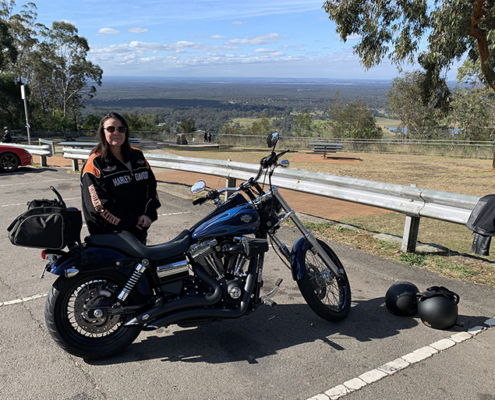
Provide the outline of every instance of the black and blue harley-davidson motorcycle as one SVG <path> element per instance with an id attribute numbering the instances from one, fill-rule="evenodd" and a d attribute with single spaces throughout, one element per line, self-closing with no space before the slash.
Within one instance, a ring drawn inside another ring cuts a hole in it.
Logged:
<path id="1" fill-rule="evenodd" d="M 217 208 L 196 224 L 169 242 L 160 245 L 144 246 L 132 235 L 126 232 L 87 236 L 83 244 L 78 241 L 82 223 L 79 210 L 66 207 L 61 198 L 52 205 L 39 200 L 25 213 L 38 218 L 18 218 L 11 226 L 11 239 L 14 244 L 26 245 L 29 240 L 33 247 L 43 247 L 41 242 L 46 239 L 47 220 L 39 222 L 41 213 L 51 220 L 59 216 L 60 224 L 47 236 L 61 235 L 61 244 L 44 251 L 48 263 L 45 270 L 58 276 L 46 299 L 45 318 L 49 333 L 62 348 L 73 355 L 89 359 L 104 358 L 116 354 L 131 344 L 142 330 L 151 330 L 174 324 L 187 327 L 225 319 L 238 318 L 251 312 L 263 304 L 271 306 L 276 304 L 271 298 L 281 284 L 280 278 L 269 293 L 262 295 L 261 290 L 265 254 L 269 249 L 269 240 L 280 257 L 289 267 L 305 300 L 314 312 L 325 320 L 336 322 L 345 318 L 349 312 L 351 303 L 350 285 L 343 265 L 329 246 L 316 238 L 308 231 L 275 187 L 271 185 L 271 178 L 276 166 L 289 166 L 286 160 L 279 161 L 281 156 L 288 152 L 274 153 L 279 134 L 275 133 L 268 136 L 268 146 L 272 149 L 270 154 L 261 160 L 258 175 L 235 188 L 208 191 L 204 197 L 194 200 L 193 205 L 212 200 Z M 290 249 L 276 236 L 281 224 L 286 219 L 291 219 L 302 235 Z M 33 246 L 33 228 L 23 244 L 21 222 L 29 220 L 34 225 L 38 224 L 40 243 Z M 206 189 L 204 182 L 200 181 L 192 187 L 192 193 L 199 193 Z M 258 181 L 263 175 L 268 178 L 269 190 L 263 191 Z M 220 195 L 225 192 L 233 192 L 223 204 Z M 66 245 L 69 250 L 55 249 Z"/>

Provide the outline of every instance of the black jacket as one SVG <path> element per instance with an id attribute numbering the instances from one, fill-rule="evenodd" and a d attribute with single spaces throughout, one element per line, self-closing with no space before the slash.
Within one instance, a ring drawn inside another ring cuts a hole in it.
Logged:
<path id="1" fill-rule="evenodd" d="M 92 153 L 83 167 L 81 174 L 82 208 L 87 225 L 90 234 L 106 233 L 118 230 L 126 230 L 136 234 L 138 218 L 142 215 L 146 215 L 153 221 L 157 220 L 157 210 L 160 206 L 156 188 L 157 186 L 155 177 L 142 152 L 133 148 L 130 159 L 131 171 L 126 165 L 111 154 L 107 163 L 100 155 Z"/>

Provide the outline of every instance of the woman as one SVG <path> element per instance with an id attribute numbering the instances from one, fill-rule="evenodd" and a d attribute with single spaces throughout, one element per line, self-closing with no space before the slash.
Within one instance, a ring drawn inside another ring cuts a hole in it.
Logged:
<path id="1" fill-rule="evenodd" d="M 146 244 L 147 231 L 151 224 L 157 220 L 157 210 L 160 206 L 156 188 L 156 179 L 142 152 L 130 146 L 128 125 L 122 116 L 113 112 L 104 116 L 100 122 L 98 131 L 99 143 L 92 151 L 81 172 L 82 202 L 83 212 L 90 234 L 106 233 L 118 230 L 126 230 L 135 235 L 142 243 Z"/>

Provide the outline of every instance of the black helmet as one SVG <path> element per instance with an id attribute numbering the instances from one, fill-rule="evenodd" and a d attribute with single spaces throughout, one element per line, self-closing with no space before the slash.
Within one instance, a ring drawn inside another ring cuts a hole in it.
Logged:
<path id="1" fill-rule="evenodd" d="M 424 324 L 432 328 L 444 330 L 449 329 L 455 325 L 458 315 L 458 309 L 459 295 L 443 287 L 434 286 L 427 289 L 427 291 L 418 295 L 418 314 Z"/>
<path id="2" fill-rule="evenodd" d="M 417 295 L 419 291 L 415 285 L 409 282 L 399 282 L 392 285 L 388 290 L 385 297 L 386 305 L 387 308 L 392 314 L 400 316 L 414 316 L 417 312 Z"/>

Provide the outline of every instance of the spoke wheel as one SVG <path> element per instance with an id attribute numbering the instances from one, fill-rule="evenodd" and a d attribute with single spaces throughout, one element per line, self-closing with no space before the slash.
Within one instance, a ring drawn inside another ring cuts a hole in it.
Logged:
<path id="1" fill-rule="evenodd" d="M 306 251 L 304 259 L 305 265 L 305 274 L 298 282 L 299 289 L 304 298 L 313 311 L 322 318 L 330 321 L 337 322 L 343 320 L 349 313 L 351 302 L 351 294 L 349 282 L 343 266 L 337 256 L 328 245 L 321 241 L 318 241 L 326 253 L 340 270 L 341 269 L 345 272 L 339 277 L 335 276 L 331 269 L 329 269 L 321 257 L 310 249 Z"/>
<path id="2" fill-rule="evenodd" d="M 95 310 L 95 307 L 111 304 L 125 284 L 127 278 L 121 274 L 110 272 L 100 272 L 96 274 L 79 274 L 72 278 L 68 279 L 64 277 L 59 278 L 52 287 L 46 300 L 45 313 L 45 320 L 49 331 L 55 341 L 66 351 L 77 356 L 89 359 L 106 358 L 119 352 L 131 344 L 140 333 L 140 329 L 136 327 L 125 327 L 124 324 L 134 316 L 128 314 L 122 315 L 105 316 Z M 139 304 L 132 291 L 125 305 Z"/>
<path id="3" fill-rule="evenodd" d="M 12 172 L 16 170 L 18 168 L 19 164 L 19 159 L 15 154 L 11 153 L 5 153 L 0 156 L 0 170 L 3 172 Z"/>

